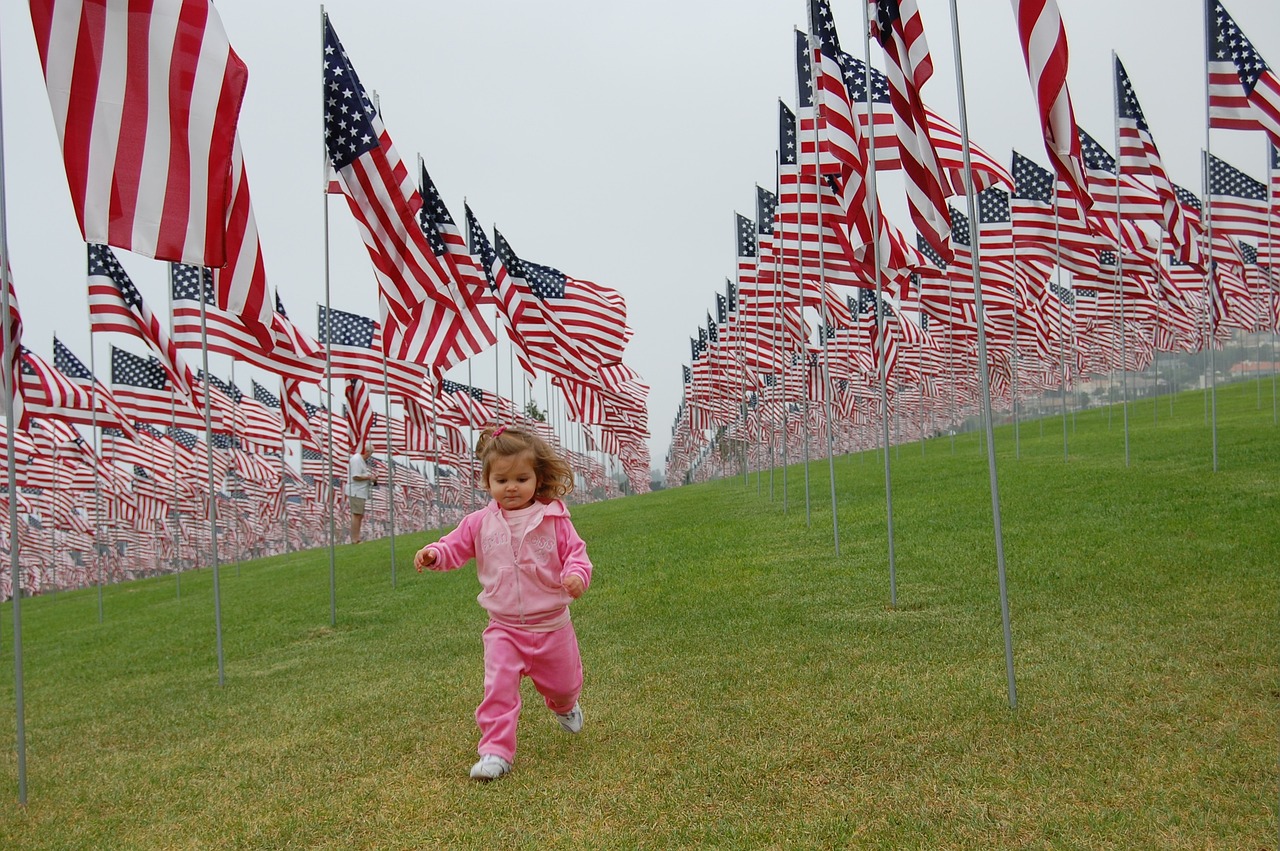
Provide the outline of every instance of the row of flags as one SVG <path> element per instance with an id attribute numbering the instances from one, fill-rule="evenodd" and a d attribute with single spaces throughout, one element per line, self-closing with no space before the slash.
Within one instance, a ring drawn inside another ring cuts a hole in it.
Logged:
<path id="1" fill-rule="evenodd" d="M 902 424 L 901 439 L 915 439 L 951 427 L 978 410 L 978 322 L 986 336 L 992 394 L 997 403 L 1067 387 L 1086 376 L 1147 368 L 1159 353 L 1219 346 L 1233 332 L 1279 328 L 1280 146 L 1275 75 L 1217 0 L 1205 0 L 1210 127 L 1264 132 L 1269 140 L 1266 183 L 1205 151 L 1202 197 L 1171 181 L 1127 71 L 1115 57 L 1116 154 L 1077 125 L 1066 85 L 1068 57 L 1065 27 L 1053 0 L 1011 0 L 1051 168 L 1015 151 L 1007 168 L 971 140 L 976 221 L 948 200 L 964 192 L 959 133 L 923 103 L 922 88 L 933 72 L 922 21 L 914 0 L 869 0 L 871 35 L 884 48 L 884 75 L 842 51 L 828 0 L 808 0 L 810 33 L 796 35 L 797 109 L 780 104 L 777 193 L 758 187 L 756 218 L 737 215 L 738 260 L 735 275 L 693 339 L 666 464 L 669 481 L 694 480 L 725 462 L 711 447 L 735 440 L 755 465 L 779 462 L 789 440 L 831 441 L 846 452 L 878 445 L 877 425 L 887 416 Z M 888 220 L 872 187 L 875 171 L 902 172 L 915 239 Z M 981 277 L 982 316 L 974 292 L 974 265 Z"/>
<path id="2" fill-rule="evenodd" d="M 231 505 L 232 518 L 280 519 L 290 504 L 310 518 L 317 504 L 343 499 L 327 470 L 341 477 L 350 454 L 369 444 L 396 458 L 427 465 L 403 468 L 403 476 L 425 488 L 433 505 L 473 475 L 465 430 L 500 422 L 537 430 L 572 459 L 589 494 L 617 493 L 592 453 L 613 454 L 636 492 L 649 488 L 647 385 L 623 360 L 631 332 L 624 298 L 613 289 L 517 254 L 496 228 L 491 238 L 468 207 L 464 234 L 420 160 L 415 174 L 403 160 L 327 15 L 323 19 L 323 129 L 329 164 L 327 193 L 344 197 L 369 255 L 379 307 L 376 319 L 319 305 L 315 335 L 302 331 L 268 287 L 237 127 L 248 74 L 208 0 L 157 0 L 142 9 L 96 0 L 29 0 L 32 21 L 72 199 L 86 247 L 90 331 L 141 339 L 150 353 L 143 357 L 113 345 L 105 383 L 57 338 L 51 361 L 24 346 L 12 274 L 4 278 L 10 298 L 8 391 L 16 406 L 7 434 L 26 451 L 14 468 L 20 486 L 62 491 L 65 485 L 26 481 L 25 462 L 39 457 L 39 439 L 62 448 L 63 482 L 94 481 L 94 489 L 56 497 L 68 511 L 43 517 L 52 530 L 96 536 L 105 528 L 158 539 L 191 518 L 210 515 L 207 494 L 239 493 L 250 502 Z M 565 429 L 559 435 L 509 398 L 445 379 L 446 373 L 498 344 L 492 315 L 503 327 L 528 384 L 544 374 L 563 402 Z M 146 303 L 113 248 L 168 262 L 172 317 L 164 318 Z M 182 351 L 198 348 L 222 354 L 272 376 L 249 392 L 188 365 Z M 302 391 L 332 377 L 339 385 L 327 408 L 307 403 Z M 392 419 L 377 411 L 376 394 L 393 399 L 402 414 Z M 286 439 L 301 442 L 301 471 L 287 464 Z M 202 450 L 211 456 L 205 472 L 178 462 Z M 100 428 L 100 453 L 78 430 Z"/>

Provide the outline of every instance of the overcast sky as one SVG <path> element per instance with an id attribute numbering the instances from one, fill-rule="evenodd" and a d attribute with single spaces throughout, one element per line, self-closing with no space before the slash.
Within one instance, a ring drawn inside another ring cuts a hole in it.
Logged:
<path id="1" fill-rule="evenodd" d="M 755 184 L 773 187 L 778 98 L 794 106 L 793 28 L 805 29 L 805 0 L 656 0 L 604 3 L 583 0 L 335 1 L 324 6 L 363 84 L 378 94 L 385 123 L 409 167 L 420 153 L 456 219 L 462 220 L 464 197 L 488 229 L 496 223 L 519 255 L 621 291 L 635 333 L 625 359 L 652 387 L 649 404 L 653 465 L 661 468 L 680 394 L 680 366 L 689 360 L 689 341 L 734 269 L 733 212 L 754 216 Z M 216 5 L 233 46 L 250 70 L 239 127 L 268 276 L 295 321 L 314 334 L 316 305 L 324 299 L 323 150 L 320 100 L 321 6 L 289 0 L 220 0 Z M 28 346 L 48 358 L 55 331 L 84 361 L 89 359 L 84 247 L 70 202 L 25 0 L 0 0 L 0 47 L 8 240 Z M 1124 62 L 1173 181 L 1199 190 L 1199 152 L 1204 146 L 1203 0 L 1059 0 L 1071 46 L 1070 83 L 1079 124 L 1114 150 L 1111 51 Z M 1047 166 L 1008 0 L 966 0 L 959 5 L 970 130 L 974 141 L 1007 165 L 1012 147 Z M 344 201 L 330 206 L 332 304 L 341 309 L 376 317 L 376 293 L 370 265 Z M 950 11 L 945 0 L 919 0 L 936 73 L 924 90 L 929 105 L 959 124 Z M 1275 0 L 1228 0 L 1227 10 L 1273 68 L 1280 62 L 1280 17 Z M 1213 132 L 1212 151 L 1258 179 L 1265 178 L 1265 144 L 1260 133 Z M 167 310 L 165 264 L 119 250 L 121 261 L 157 313 Z M 471 383 L 499 391 L 520 400 L 509 384 L 509 344 L 502 338 L 497 350 L 474 360 Z M 862 56 L 862 9 L 855 0 L 831 0 L 845 51 Z M 886 214 L 909 227 L 900 179 L 880 176 Z M 107 381 L 109 342 L 142 354 L 140 340 L 96 340 L 98 375 Z M 260 374 L 238 365 L 235 378 L 244 390 Z M 230 359 L 213 355 L 212 372 L 227 378 Z M 882 51 L 873 43 L 872 64 L 883 69 Z M 449 376 L 467 382 L 465 365 Z"/>

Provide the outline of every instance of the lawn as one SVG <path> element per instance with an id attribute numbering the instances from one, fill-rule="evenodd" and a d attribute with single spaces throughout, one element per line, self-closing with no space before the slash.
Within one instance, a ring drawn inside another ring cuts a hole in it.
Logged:
<path id="1" fill-rule="evenodd" d="M 564 735 L 527 683 L 514 773 L 488 786 L 467 780 L 477 734 L 471 714 L 481 694 L 481 627 L 474 570 L 416 575 L 411 552 L 438 533 L 402 536 L 394 586 L 386 540 L 338 549 L 336 626 L 330 622 L 328 559 L 324 549 L 222 568 L 220 578 L 226 685 L 218 686 L 211 571 L 153 579 L 107 588 L 100 623 L 95 589 L 22 601 L 29 805 L 17 805 L 11 608 L 0 607 L 1 848 L 205 848 L 668 847 L 1255 849 L 1277 846 L 1280 577 L 1280 428 L 1273 424 L 1269 379 L 1260 400 L 1253 383 L 1219 389 L 1219 470 L 1215 472 L 1200 393 L 1130 405 L 1130 463 L 1126 467 L 1121 410 L 1080 412 L 1068 420 L 1069 458 L 1064 459 L 1062 419 L 1021 423 L 1017 455 L 1010 425 L 996 430 L 1018 706 L 1009 707 L 986 461 L 979 432 L 892 449 L 897 601 L 890 605 L 883 458 L 875 453 L 836 458 L 840 554 L 834 555 L 827 460 L 812 462 L 808 512 L 802 466 L 779 470 L 572 509 L 597 569 L 591 590 L 573 606 L 586 668 L 584 732 Z"/>

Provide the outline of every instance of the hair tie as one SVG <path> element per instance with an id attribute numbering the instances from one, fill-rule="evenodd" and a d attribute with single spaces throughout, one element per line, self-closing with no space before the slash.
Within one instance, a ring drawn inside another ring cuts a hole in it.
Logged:
<path id="1" fill-rule="evenodd" d="M 504 426 L 498 426 L 494 431 L 490 439 L 495 439 L 501 435 L 507 428 Z"/>

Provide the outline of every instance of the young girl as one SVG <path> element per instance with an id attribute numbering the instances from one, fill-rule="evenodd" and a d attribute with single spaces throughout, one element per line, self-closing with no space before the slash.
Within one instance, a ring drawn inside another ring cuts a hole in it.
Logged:
<path id="1" fill-rule="evenodd" d="M 585 720 L 578 704 L 583 678 L 579 648 L 567 605 L 582 595 L 591 582 L 592 566 L 561 498 L 574 488 L 572 468 L 546 442 L 533 434 L 500 426 L 483 432 L 475 451 L 482 462 L 482 480 L 493 499 L 487 506 L 466 516 L 455 530 L 415 553 L 416 569 L 452 570 L 475 558 L 482 589 L 477 601 L 491 616 L 483 635 L 485 673 L 483 698 L 475 713 L 481 732 L 478 762 L 471 768 L 470 777 L 482 781 L 494 780 L 510 772 L 516 749 L 516 727 L 521 707 L 520 684 L 522 676 L 528 675 L 565 732 L 579 733 Z"/>

